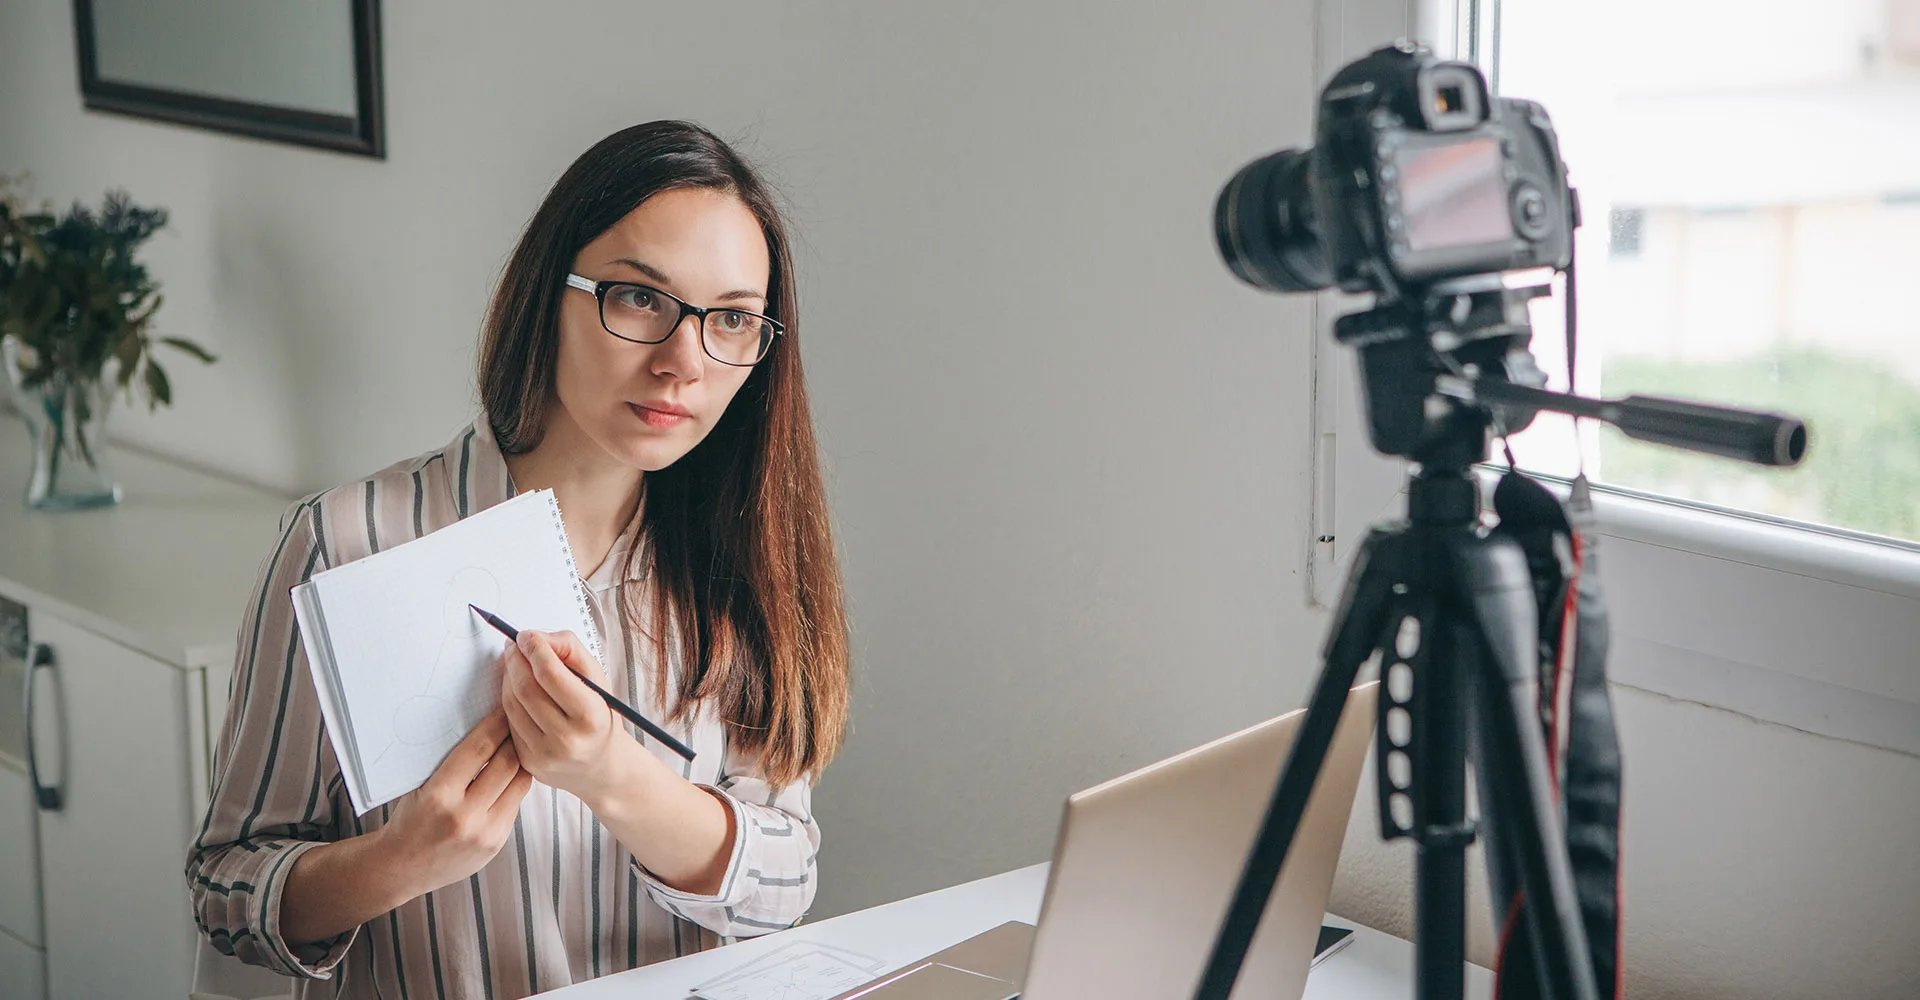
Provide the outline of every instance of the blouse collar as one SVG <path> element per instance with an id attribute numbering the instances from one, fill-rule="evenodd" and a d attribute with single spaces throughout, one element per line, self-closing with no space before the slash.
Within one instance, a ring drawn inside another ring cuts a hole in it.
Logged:
<path id="1" fill-rule="evenodd" d="M 461 519 L 494 506 L 516 495 L 517 491 L 504 457 L 491 430 L 490 422 L 483 414 L 460 432 L 441 452 L 449 474 L 448 481 L 455 511 Z M 636 512 L 613 544 L 604 560 L 584 581 L 595 592 L 603 591 L 619 583 L 644 579 L 646 575 L 645 559 L 629 567 L 628 557 L 637 541 L 641 526 L 640 510 Z"/>

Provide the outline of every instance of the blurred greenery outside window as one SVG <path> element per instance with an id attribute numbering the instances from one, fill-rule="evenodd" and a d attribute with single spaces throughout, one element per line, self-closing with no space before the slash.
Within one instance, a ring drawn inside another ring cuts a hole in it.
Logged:
<path id="1" fill-rule="evenodd" d="M 1795 470 L 1763 469 L 1631 441 L 1610 428 L 1574 425 L 1568 418 L 1546 414 L 1513 442 L 1522 467 L 1570 477 L 1584 448 L 1587 472 L 1597 483 L 1913 544 L 1920 539 L 1920 312 L 1910 299 L 1920 282 L 1920 0 L 1850 0 L 1765 10 L 1734 0 L 1646 0 L 1577 4 L 1551 0 L 1466 0 L 1480 20 L 1477 58 L 1500 93 L 1542 101 L 1553 118 L 1585 215 L 1578 238 L 1580 330 L 1578 392 L 1611 396 L 1641 392 L 1790 412 L 1808 421 L 1812 443 L 1808 459 Z M 1561 300 L 1537 302 L 1535 349 L 1555 388 L 1567 387 Z"/>

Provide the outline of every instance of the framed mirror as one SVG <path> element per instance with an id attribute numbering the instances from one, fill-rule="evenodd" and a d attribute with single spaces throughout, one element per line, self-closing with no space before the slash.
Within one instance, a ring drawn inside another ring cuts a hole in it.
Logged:
<path id="1" fill-rule="evenodd" d="M 81 90 L 85 107 L 273 140 L 384 158 L 378 0 L 74 0 Z"/>

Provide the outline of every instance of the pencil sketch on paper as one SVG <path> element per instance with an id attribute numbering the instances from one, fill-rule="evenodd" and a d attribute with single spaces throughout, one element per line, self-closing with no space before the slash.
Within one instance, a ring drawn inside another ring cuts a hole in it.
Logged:
<path id="1" fill-rule="evenodd" d="M 469 604 L 491 609 L 500 606 L 501 583 L 488 569 L 470 566 L 460 569 L 448 581 L 441 610 L 442 635 L 437 653 L 418 692 L 403 699 L 393 711 L 393 739 L 374 760 L 375 764 L 396 746 L 427 747 L 464 735 L 464 727 L 485 712 L 494 694 L 492 685 L 478 684 L 461 693 L 438 683 L 450 660 L 472 661 L 486 644 L 486 637 L 495 633 L 469 608 Z"/>

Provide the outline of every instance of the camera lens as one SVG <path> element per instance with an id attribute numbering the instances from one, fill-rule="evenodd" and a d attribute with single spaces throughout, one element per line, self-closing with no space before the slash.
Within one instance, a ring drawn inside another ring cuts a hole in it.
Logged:
<path id="1" fill-rule="evenodd" d="M 1291 292 L 1319 290 L 1332 283 L 1327 258 L 1317 231 L 1308 181 L 1310 150 L 1284 150 L 1251 162 L 1234 176 L 1220 192 L 1214 212 L 1216 242 L 1228 267 L 1242 280 L 1262 289 Z"/>

